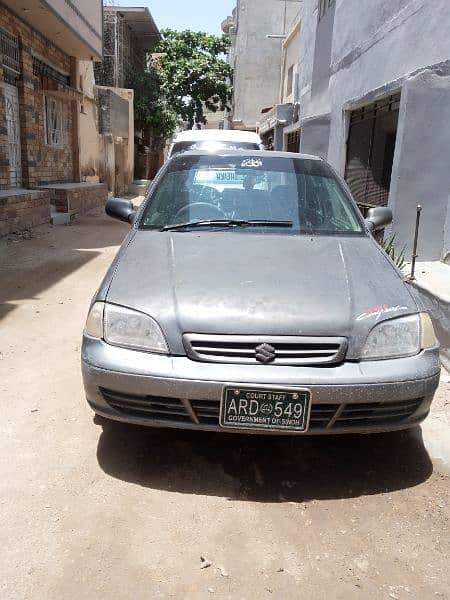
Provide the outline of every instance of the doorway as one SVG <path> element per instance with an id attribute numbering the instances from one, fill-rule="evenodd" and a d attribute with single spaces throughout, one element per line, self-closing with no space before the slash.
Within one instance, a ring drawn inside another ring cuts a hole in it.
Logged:
<path id="1" fill-rule="evenodd" d="M 347 146 L 347 156 L 345 178 L 356 201 L 361 211 L 365 217 L 371 207 L 388 205 L 388 200 L 397 132 L 400 100 L 399 93 L 354 111 L 350 112 L 350 125 Z"/>

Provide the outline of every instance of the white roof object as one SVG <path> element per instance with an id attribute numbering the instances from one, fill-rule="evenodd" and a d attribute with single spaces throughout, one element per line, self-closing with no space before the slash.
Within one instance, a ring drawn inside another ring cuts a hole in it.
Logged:
<path id="1" fill-rule="evenodd" d="M 236 130 L 208 129 L 204 129 L 200 130 L 192 130 L 180 132 L 174 139 L 173 142 L 192 141 L 208 141 L 231 142 L 244 142 L 260 144 L 261 140 L 259 135 L 253 132 L 249 132 Z"/>

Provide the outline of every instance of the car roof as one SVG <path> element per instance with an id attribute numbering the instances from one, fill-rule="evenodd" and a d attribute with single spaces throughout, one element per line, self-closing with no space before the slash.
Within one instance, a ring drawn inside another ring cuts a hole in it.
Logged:
<path id="1" fill-rule="evenodd" d="M 185 159 L 188 156 L 200 156 L 221 157 L 234 156 L 251 157 L 270 158 L 299 159 L 323 161 L 322 157 L 311 155 L 298 153 L 260 150 L 244 150 L 241 149 L 237 150 L 221 150 L 213 152 L 207 152 L 200 150 L 190 150 L 174 156 L 169 160 Z"/>
<path id="2" fill-rule="evenodd" d="M 237 130 L 207 129 L 200 130 L 194 130 L 184 131 L 177 134 L 174 139 L 174 143 L 184 141 L 220 141 L 224 142 L 229 141 L 237 141 L 255 143 L 261 143 L 260 136 L 254 132 L 241 131 Z"/>

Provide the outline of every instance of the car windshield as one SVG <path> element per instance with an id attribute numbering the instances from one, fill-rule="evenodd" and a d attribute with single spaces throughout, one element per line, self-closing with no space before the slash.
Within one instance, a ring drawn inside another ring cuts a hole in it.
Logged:
<path id="1" fill-rule="evenodd" d="M 171 151 L 171 156 L 180 153 L 190 151 L 200 150 L 208 152 L 214 152 L 226 150 L 260 150 L 258 143 L 234 141 L 236 142 L 228 141 L 203 140 L 201 141 L 193 141 L 175 142 Z"/>
<path id="2" fill-rule="evenodd" d="M 362 219 L 345 191 L 331 170 L 324 162 L 313 159 L 274 157 L 263 155 L 233 155 L 182 155 L 172 160 L 146 202 L 140 223 L 141 229 L 162 229 L 185 224 L 186 228 L 195 227 L 233 228 L 237 231 L 255 231 L 260 228 L 280 226 L 280 232 L 288 235 L 313 233 L 322 234 L 364 234 Z"/>

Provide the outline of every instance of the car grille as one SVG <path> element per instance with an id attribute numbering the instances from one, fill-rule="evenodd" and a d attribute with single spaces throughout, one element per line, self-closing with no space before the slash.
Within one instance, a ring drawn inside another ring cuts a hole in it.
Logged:
<path id="1" fill-rule="evenodd" d="M 212 400 L 183 400 L 175 398 L 147 396 L 137 396 L 100 389 L 102 396 L 109 405 L 120 413 L 132 417 L 144 418 L 156 422 L 195 424 L 215 427 L 219 427 L 219 420 L 220 402 Z M 310 419 L 309 430 L 313 431 L 339 429 L 354 429 L 386 426 L 398 424 L 412 416 L 421 405 L 423 398 L 390 402 L 357 403 L 341 404 L 312 404 Z"/>
<path id="2" fill-rule="evenodd" d="M 291 365 L 308 365 L 335 364 L 344 360 L 347 346 L 346 339 L 341 337 L 310 337 L 288 336 L 279 337 L 269 336 L 248 336 L 184 334 L 183 341 L 187 355 L 193 360 L 206 362 L 254 364 Z M 262 345 L 269 345 L 273 351 L 274 358 L 265 363 L 257 359 L 258 349 Z"/>
<path id="3" fill-rule="evenodd" d="M 145 417 L 153 420 L 164 421 L 192 422 L 183 404 L 179 399 L 167 397 L 168 398 L 149 396 L 135 396 L 101 389 L 101 393 L 108 404 L 115 409 L 131 416 Z"/>

